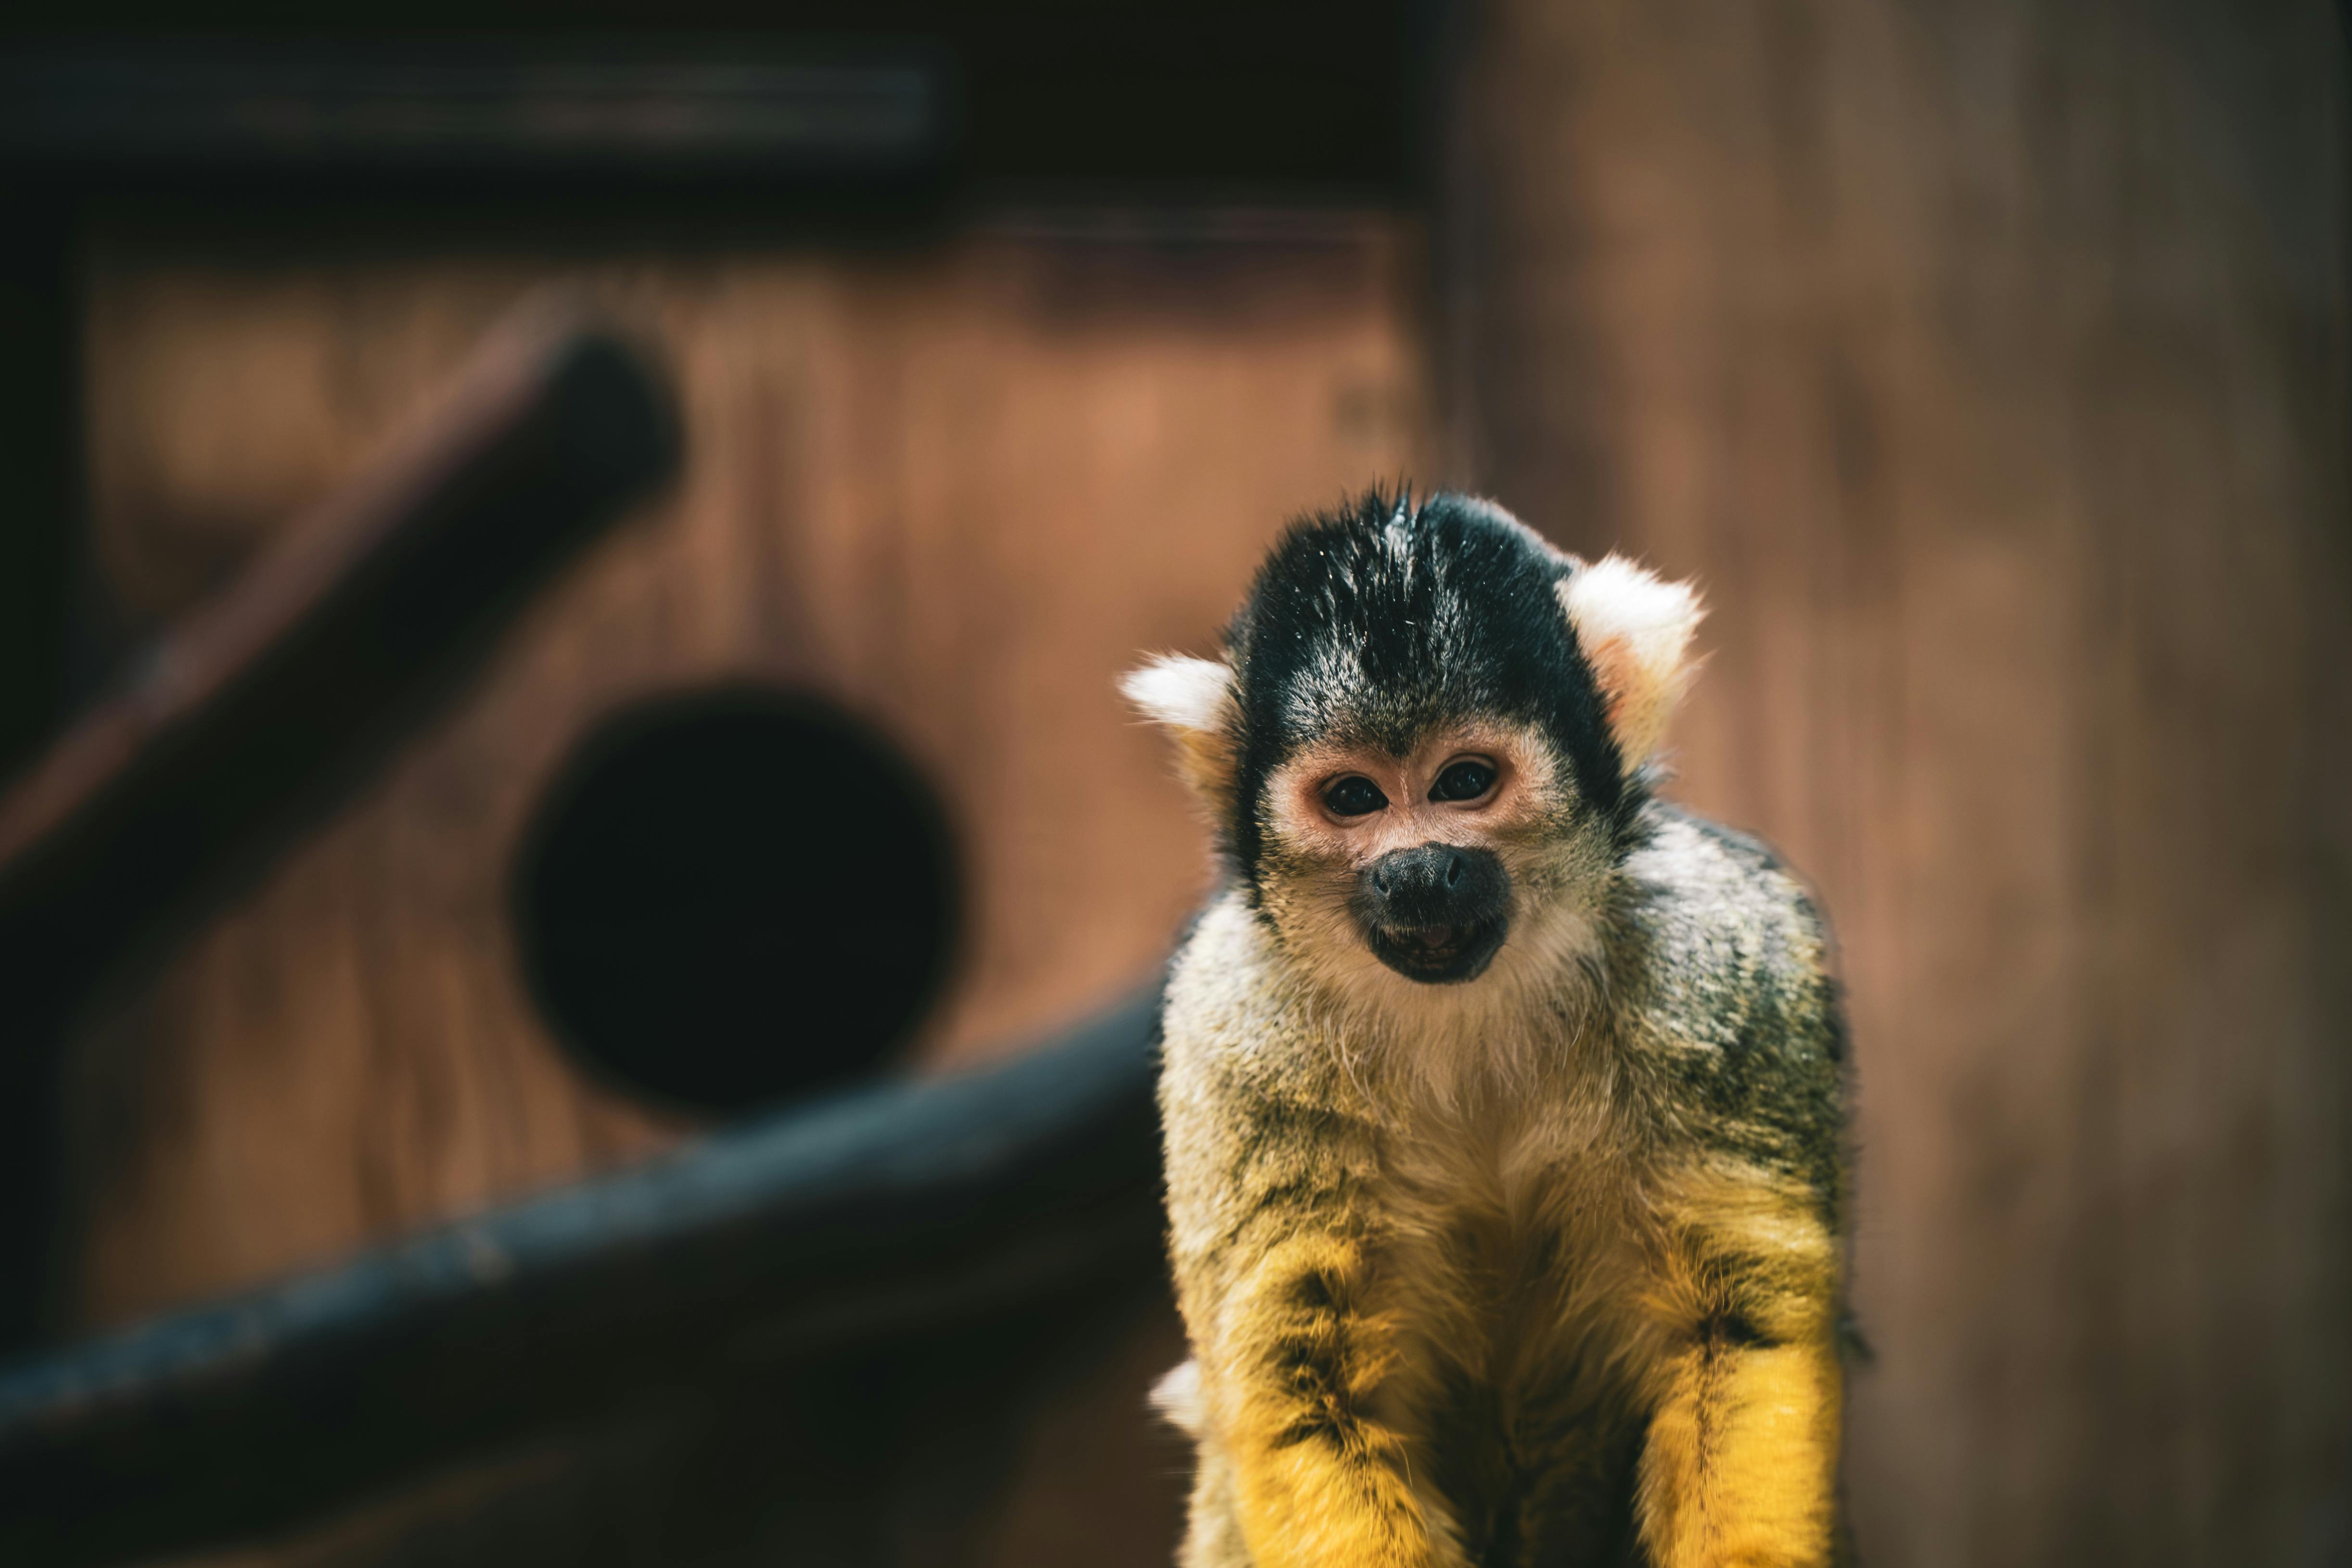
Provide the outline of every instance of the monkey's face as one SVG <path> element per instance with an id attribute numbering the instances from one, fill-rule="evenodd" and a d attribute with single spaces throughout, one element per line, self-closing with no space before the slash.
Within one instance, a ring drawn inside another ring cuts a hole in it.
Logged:
<path id="1" fill-rule="evenodd" d="M 1420 505 L 1377 496 L 1295 527 L 1276 543 L 1230 630 L 1223 659 L 1160 657 L 1129 677 L 1129 695 L 1175 735 L 1181 769 L 1212 816 L 1231 873 L 1279 937 L 1286 956 L 1331 994 L 1429 1008 L 1439 995 L 1502 995 L 1515 977 L 1550 985 L 1585 952 L 1644 800 L 1643 768 L 1687 673 L 1684 652 L 1699 612 L 1694 594 L 1614 557 L 1591 566 L 1561 553 L 1490 503 L 1441 495 Z"/>
<path id="2" fill-rule="evenodd" d="M 1564 819 L 1560 771 L 1538 737 L 1523 726 L 1475 722 L 1442 726 L 1402 756 L 1378 746 L 1331 739 L 1306 747 L 1272 772 L 1265 785 L 1266 852 L 1261 867 L 1260 899 L 1296 950 L 1332 944 L 1369 956 L 1408 980 L 1435 986 L 1479 979 L 1508 941 L 1516 920 L 1544 913 L 1519 906 L 1558 881 L 1546 873 L 1551 842 Z M 1348 952 L 1323 952 L 1324 967 L 1347 967 Z"/>

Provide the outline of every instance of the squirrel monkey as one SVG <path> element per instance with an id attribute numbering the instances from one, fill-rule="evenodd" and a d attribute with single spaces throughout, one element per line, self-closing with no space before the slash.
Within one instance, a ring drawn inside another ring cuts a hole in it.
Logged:
<path id="1" fill-rule="evenodd" d="M 1559 552 L 1492 503 L 1441 493 L 1418 503 L 1375 495 L 1295 525 L 1272 549 L 1215 660 L 1162 656 L 1127 677 L 1129 697 L 1172 733 L 1181 773 L 1213 819 L 1225 879 L 1173 958 L 1163 1002 L 1162 1106 L 1173 1270 L 1192 1353 L 1155 1397 L 1199 1447 L 1183 1568 L 1403 1568 L 1642 1563 L 1651 1568 L 1822 1564 L 1846 1561 L 1837 1494 L 1844 1181 L 1843 1032 L 1823 923 L 1798 883 L 1760 846 L 1654 799 L 1652 756 L 1687 677 L 1697 597 L 1616 556 L 1590 564 Z"/>

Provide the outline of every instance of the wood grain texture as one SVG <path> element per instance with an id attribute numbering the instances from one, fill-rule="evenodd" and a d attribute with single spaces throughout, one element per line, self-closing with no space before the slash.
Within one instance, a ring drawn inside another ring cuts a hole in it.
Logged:
<path id="1" fill-rule="evenodd" d="M 686 413 L 687 480 L 530 609 L 477 687 L 361 801 L 194 941 L 148 988 L 119 998 L 80 1047 L 75 1138 L 85 1197 L 79 1317 L 106 1323 L 327 1259 L 367 1240 L 658 1148 L 687 1129 L 583 1082 L 551 1046 L 514 978 L 504 883 L 516 831 L 564 749 L 614 704 L 707 678 L 749 674 L 814 688 L 881 725 L 942 787 L 967 852 L 970 936 L 950 996 L 916 1051 L 928 1065 L 981 1061 L 1145 979 L 1204 880 L 1205 852 L 1154 738 L 1125 715 L 1111 683 L 1140 649 L 1208 646 L 1269 535 L 1289 512 L 1416 466 L 1424 374 L 1413 330 L 1417 251 L 1410 228 L 1381 216 L 1155 223 L 1081 215 L 997 224 L 935 248 L 564 258 L 510 254 L 267 259 L 102 235 L 91 260 L 88 349 L 94 527 L 107 579 L 137 614 L 177 608 L 417 408 L 489 323 L 531 288 L 556 280 L 583 288 L 668 359 Z"/>
<path id="2" fill-rule="evenodd" d="M 2327 8 L 1801 0 L 1732 5 L 1490 0 L 1465 26 L 1448 146 L 1443 373 L 1461 470 L 1575 549 L 1626 548 L 1709 591 L 1708 666 L 1678 727 L 1684 798 L 1770 839 L 1819 883 L 1842 936 L 1860 1071 L 1858 1304 L 1877 1359 L 1855 1382 L 1846 1471 L 1864 1561 L 1879 1564 L 2336 1563 L 2352 1547 L 2347 1491 L 2347 1058 L 2351 592 L 2346 519 L 2344 39 Z"/>

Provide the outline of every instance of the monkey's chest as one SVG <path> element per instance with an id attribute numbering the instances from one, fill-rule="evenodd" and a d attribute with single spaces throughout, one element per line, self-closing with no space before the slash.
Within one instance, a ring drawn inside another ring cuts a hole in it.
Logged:
<path id="1" fill-rule="evenodd" d="M 1518 1181 L 1456 1179 L 1447 1194 L 1403 1182 L 1391 1197 L 1391 1243 L 1381 1249 L 1377 1296 L 1395 1337 L 1387 1411 L 1457 1531 L 1469 1562 L 1496 1567 L 1630 1560 L 1635 1475 L 1646 1411 L 1646 1371 L 1662 1347 L 1644 1306 L 1654 1249 L 1627 1177 L 1608 1166 L 1518 1171 Z"/>

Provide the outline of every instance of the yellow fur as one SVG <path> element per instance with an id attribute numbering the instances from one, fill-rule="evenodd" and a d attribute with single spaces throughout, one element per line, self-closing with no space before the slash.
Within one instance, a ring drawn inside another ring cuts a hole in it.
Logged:
<path id="1" fill-rule="evenodd" d="M 1828 1562 L 1832 1543 L 1832 1500 L 1839 1425 L 1838 1367 L 1829 1345 L 1808 1344 L 1759 1348 L 1695 1347 L 1674 1363 L 1665 1392 L 1650 1421 L 1641 1481 L 1642 1531 L 1654 1568 L 1774 1565 Z"/>
<path id="2" fill-rule="evenodd" d="M 1648 1304 L 1668 1325 L 1678 1349 L 1663 1361 L 1641 1474 L 1640 1519 L 1653 1568 L 1807 1563 L 1830 1560 L 1843 1378 L 1835 1346 L 1836 1249 L 1808 1193 L 1729 1166 L 1688 1171 L 1671 1186 L 1670 1208 L 1681 1243 L 1654 1270 Z"/>
<path id="3" fill-rule="evenodd" d="M 1189 1568 L 1464 1563 L 1447 1500 L 1429 1484 L 1441 1458 L 1424 1419 L 1441 1387 L 1468 1378 L 1511 1389 L 1539 1389 L 1646 1422 L 1637 1519 L 1656 1568 L 1829 1562 L 1839 1386 L 1833 1343 L 1839 1255 L 1811 1194 L 1785 1179 L 1676 1144 L 1654 1121 L 1661 1095 L 1639 1054 L 1601 1029 L 1480 1055 L 1516 1065 L 1511 1078 L 1466 1069 L 1446 1100 L 1376 1017 L 1337 1007 L 1281 968 L 1264 925 L 1231 896 L 1209 910 L 1171 977 L 1165 1105 L 1173 1258 L 1197 1363 L 1191 1420 L 1202 1449 Z M 1591 1019 L 1565 1004 L 1549 1016 Z"/>
<path id="4" fill-rule="evenodd" d="M 1456 753 L 1483 755 L 1499 768 L 1491 811 L 1350 823 L 1321 810 L 1327 777 L 1350 766 L 1346 736 L 1296 747 L 1249 806 L 1267 831 L 1251 887 L 1229 886 L 1207 908 L 1170 969 L 1161 1089 L 1171 1261 L 1194 1357 L 1155 1396 L 1199 1448 L 1183 1568 L 1515 1568 L 1642 1559 L 1649 1568 L 1806 1568 L 1835 1560 L 1843 1176 L 1837 1025 L 1823 931 L 1801 891 L 1760 849 L 1651 803 L 1624 840 L 1603 840 L 1576 809 L 1575 783 L 1534 727 L 1468 715 L 1372 766 L 1417 779 Z M 1384 831 L 1491 850 L 1513 888 L 1507 941 L 1472 983 L 1424 985 L 1383 965 L 1357 927 L 1358 864 Z M 1615 558 L 1564 578 L 1558 597 L 1589 658 L 1626 769 L 1648 758 L 1685 679 L 1696 597 Z M 1234 666 L 1162 659 L 1129 681 L 1129 695 L 1174 732 L 1184 776 L 1221 822 L 1236 810 Z"/>

